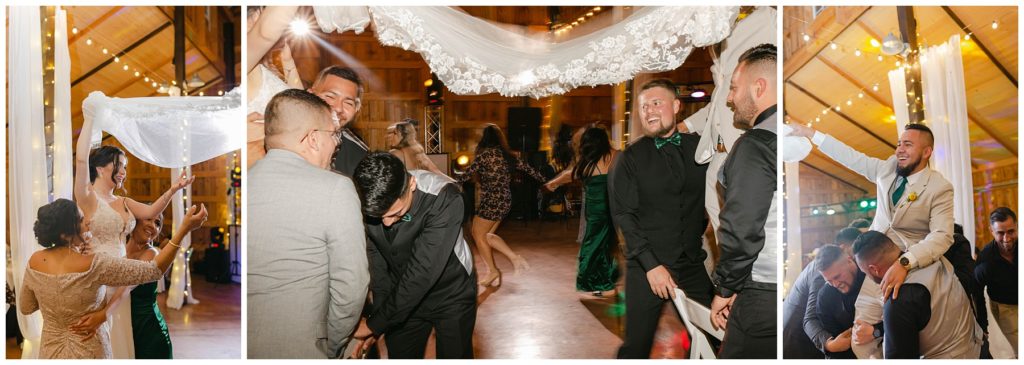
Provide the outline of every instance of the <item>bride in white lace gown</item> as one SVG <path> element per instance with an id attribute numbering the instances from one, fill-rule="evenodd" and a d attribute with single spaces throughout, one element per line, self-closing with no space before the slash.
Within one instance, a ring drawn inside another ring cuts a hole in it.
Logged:
<path id="1" fill-rule="evenodd" d="M 248 92 L 247 109 L 247 166 L 250 166 L 265 155 L 262 115 L 269 100 L 280 91 L 291 88 L 304 88 L 287 43 L 280 40 L 297 12 L 298 6 L 281 6 L 271 7 L 249 6 L 247 14 L 248 33 L 246 37 L 247 47 L 247 88 Z"/>
<path id="2" fill-rule="evenodd" d="M 115 189 L 122 189 L 126 176 L 127 159 L 125 153 L 117 147 L 105 145 L 90 151 L 90 137 L 92 133 L 92 118 L 86 118 L 77 142 L 76 151 L 74 196 L 86 219 L 91 221 L 93 236 L 91 250 L 97 254 L 123 258 L 126 253 L 126 235 L 135 227 L 135 218 L 150 219 L 162 213 L 170 201 L 174 193 L 190 185 L 194 179 L 183 176 L 151 205 L 140 203 L 130 198 L 113 195 Z M 125 286 L 106 290 L 105 306 L 82 317 L 78 324 L 109 333 L 113 358 L 134 358 L 134 347 L 132 334 L 129 292 Z"/>

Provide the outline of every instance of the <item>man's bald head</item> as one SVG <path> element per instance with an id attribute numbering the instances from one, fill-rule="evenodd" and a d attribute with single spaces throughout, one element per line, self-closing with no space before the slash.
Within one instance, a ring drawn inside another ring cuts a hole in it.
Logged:
<path id="1" fill-rule="evenodd" d="M 275 95 L 268 103 L 264 113 L 265 131 L 267 148 L 285 148 L 290 145 L 297 144 L 302 135 L 312 129 L 323 129 L 330 130 L 334 129 L 329 105 L 314 94 L 300 89 L 287 89 Z"/>

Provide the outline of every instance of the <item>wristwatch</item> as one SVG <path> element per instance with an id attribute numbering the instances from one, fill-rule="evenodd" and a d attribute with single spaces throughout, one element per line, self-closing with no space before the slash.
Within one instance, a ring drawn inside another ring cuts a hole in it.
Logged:
<path id="1" fill-rule="evenodd" d="M 909 259 L 905 255 L 901 255 L 899 259 L 899 264 L 904 268 L 909 271 L 911 268 L 911 264 Z"/>
<path id="2" fill-rule="evenodd" d="M 881 329 L 877 327 L 874 327 L 873 332 L 873 338 L 878 338 L 883 336 L 883 333 Z"/>

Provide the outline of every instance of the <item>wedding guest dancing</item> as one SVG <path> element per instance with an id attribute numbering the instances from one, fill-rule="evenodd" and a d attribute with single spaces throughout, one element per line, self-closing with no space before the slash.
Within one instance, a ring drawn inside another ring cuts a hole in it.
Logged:
<path id="1" fill-rule="evenodd" d="M 417 133 L 416 124 L 418 124 L 417 120 L 407 118 L 388 127 L 385 136 L 385 140 L 392 153 L 400 159 L 405 165 L 408 170 L 426 170 L 441 175 L 445 175 L 427 156 L 423 147 L 418 141 L 416 137 Z"/>
<path id="2" fill-rule="evenodd" d="M 549 191 L 553 191 L 566 182 L 573 180 L 583 181 L 585 211 L 587 211 L 584 237 L 581 243 L 576 284 L 576 290 L 591 293 L 597 297 L 613 296 L 616 292 L 616 283 L 619 276 L 618 263 L 613 254 L 617 247 L 618 239 L 613 224 L 608 202 L 608 177 L 607 173 L 618 155 L 618 151 L 612 148 L 607 134 L 604 129 L 596 127 L 586 128 L 582 135 L 578 157 L 569 179 L 555 178 L 544 185 Z"/>
<path id="3" fill-rule="evenodd" d="M 358 321 L 366 296 L 369 279 L 364 230 L 355 189 L 350 179 L 327 170 L 340 137 L 332 120 L 330 107 L 314 94 L 299 89 L 290 89 L 275 95 L 268 104 L 265 119 L 268 153 L 250 169 L 248 174 L 247 235 L 248 354 L 250 358 L 324 358 L 341 356 Z"/>
<path id="4" fill-rule="evenodd" d="M 941 255 L 937 261 L 909 272 L 896 298 L 886 297 L 883 306 L 882 322 L 884 327 L 884 358 L 889 359 L 979 359 L 982 342 L 982 331 L 973 314 L 969 298 L 956 276 L 952 265 Z M 881 282 L 889 268 L 898 264 L 903 254 L 898 246 L 885 234 L 875 231 L 868 231 L 858 237 L 853 248 L 858 267 L 876 283 Z"/>
<path id="5" fill-rule="evenodd" d="M 751 358 L 776 359 L 776 295 L 777 291 L 776 176 L 777 117 L 776 112 L 776 47 L 771 44 L 761 44 L 744 52 L 740 57 L 731 79 L 728 103 L 734 111 L 734 126 L 745 131 L 737 140 L 722 166 L 718 181 L 724 189 L 724 201 L 719 217 L 718 244 L 721 254 L 714 272 L 715 294 L 711 307 L 711 322 L 726 331 L 719 358 Z"/>
<path id="6" fill-rule="evenodd" d="M 702 249 L 702 235 L 707 225 L 704 207 L 704 181 L 707 165 L 699 165 L 693 160 L 699 137 L 677 133 L 674 118 L 680 108 L 676 85 L 667 79 L 657 79 L 643 85 L 639 97 L 641 124 L 645 136 L 634 142 L 621 153 L 609 174 L 609 198 L 614 221 L 621 229 L 626 241 L 626 316 L 625 341 L 618 351 L 618 358 L 648 358 L 663 305 L 675 295 L 674 290 L 680 286 L 688 297 L 706 306 L 711 304 L 712 285 L 703 263 L 708 254 Z"/>
<path id="7" fill-rule="evenodd" d="M 350 128 L 361 107 L 361 99 L 364 89 L 359 75 L 352 68 L 337 66 L 329 66 L 321 71 L 308 91 L 315 94 L 329 105 L 336 123 L 335 127 L 340 127 L 340 140 L 331 164 L 332 169 L 347 177 L 351 177 L 357 164 L 367 155 L 368 147 Z"/>
<path id="8" fill-rule="evenodd" d="M 168 205 L 175 193 L 187 187 L 194 181 L 194 177 L 188 178 L 184 174 L 152 204 L 140 203 L 128 197 L 114 195 L 115 189 L 124 189 L 123 184 L 127 177 L 127 157 L 120 148 L 105 145 L 91 151 L 92 119 L 86 117 L 77 140 L 74 181 L 74 198 L 93 228 L 93 238 L 91 246 L 94 253 L 122 258 L 126 256 L 126 236 L 133 230 L 137 219 L 152 219 L 160 215 Z M 82 325 L 92 327 L 101 326 L 100 331 L 109 332 L 113 351 L 113 358 L 126 359 L 134 357 L 131 322 L 131 305 L 122 305 L 128 295 L 125 288 L 105 290 L 106 306 L 81 318 Z"/>
<path id="9" fill-rule="evenodd" d="M 167 325 L 156 301 L 157 297 L 157 281 L 136 286 L 131 292 L 131 311 L 133 336 L 136 359 L 173 359 L 173 354 L 171 340 Z M 152 261 L 162 250 L 152 244 L 161 232 L 163 219 L 159 214 L 155 219 L 140 219 L 129 237 L 127 248 L 127 258 L 142 261 Z"/>
<path id="10" fill-rule="evenodd" d="M 108 359 L 113 357 L 109 335 L 105 330 L 90 330 L 75 324 L 85 313 L 99 311 L 103 306 L 104 288 L 142 284 L 158 280 L 174 260 L 184 236 L 202 225 L 208 215 L 205 206 L 189 208 L 168 247 L 156 255 L 152 262 L 133 260 L 102 254 L 86 253 L 92 239 L 89 221 L 75 203 L 66 199 L 59 199 L 40 208 L 33 228 L 39 244 L 46 248 L 32 254 L 25 270 L 24 281 L 18 295 L 18 308 L 25 316 L 40 310 L 44 323 L 38 357 L 46 359 Z"/>
<path id="11" fill-rule="evenodd" d="M 991 232 L 994 238 L 979 254 L 974 274 L 978 282 L 983 288 L 987 287 L 990 309 L 996 323 L 1009 342 L 1016 358 L 1018 354 L 1018 250 L 1017 219 L 1015 213 L 1011 209 L 1004 207 L 998 207 L 989 216 Z"/>
<path id="12" fill-rule="evenodd" d="M 512 154 L 503 133 L 497 125 L 489 124 L 485 129 L 475 151 L 475 158 L 465 172 L 456 179 L 461 184 L 476 175 L 480 192 L 480 202 L 472 221 L 471 232 L 479 252 L 489 270 L 488 275 L 479 280 L 479 284 L 486 286 L 501 285 L 501 272 L 496 265 L 492 249 L 498 250 L 512 261 L 516 274 L 529 268 L 525 259 L 513 251 L 501 237 L 494 233 L 511 209 L 511 195 L 510 186 L 513 170 L 520 170 L 542 184 L 546 180 L 543 175 Z"/>
<path id="13" fill-rule="evenodd" d="M 353 336 L 364 341 L 356 350 L 353 357 L 383 335 L 389 359 L 422 359 L 431 332 L 436 333 L 436 357 L 448 359 L 473 359 L 473 333 L 476 317 L 476 301 L 477 289 L 471 252 L 462 235 L 465 210 L 460 188 L 449 177 L 423 170 L 407 171 L 400 158 L 385 152 L 376 152 L 368 155 L 357 167 L 353 178 L 359 195 L 369 244 L 367 250 L 371 266 L 372 309 Z"/>

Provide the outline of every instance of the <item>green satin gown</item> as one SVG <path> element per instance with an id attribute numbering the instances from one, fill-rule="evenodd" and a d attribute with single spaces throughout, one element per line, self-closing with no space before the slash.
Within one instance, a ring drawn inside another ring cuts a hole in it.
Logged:
<path id="1" fill-rule="evenodd" d="M 157 282 L 151 282 L 137 286 L 131 291 L 132 323 L 135 352 L 137 359 L 172 359 L 172 346 L 167 325 L 156 302 L 157 296 Z"/>
<path id="2" fill-rule="evenodd" d="M 578 258 L 579 262 L 576 285 L 576 290 L 589 292 L 600 291 L 606 291 L 614 289 L 619 275 L 619 271 L 613 253 L 617 242 L 617 238 L 612 221 L 608 199 L 607 174 L 602 174 L 589 177 L 584 182 L 585 193 L 584 197 L 586 226 Z"/>

